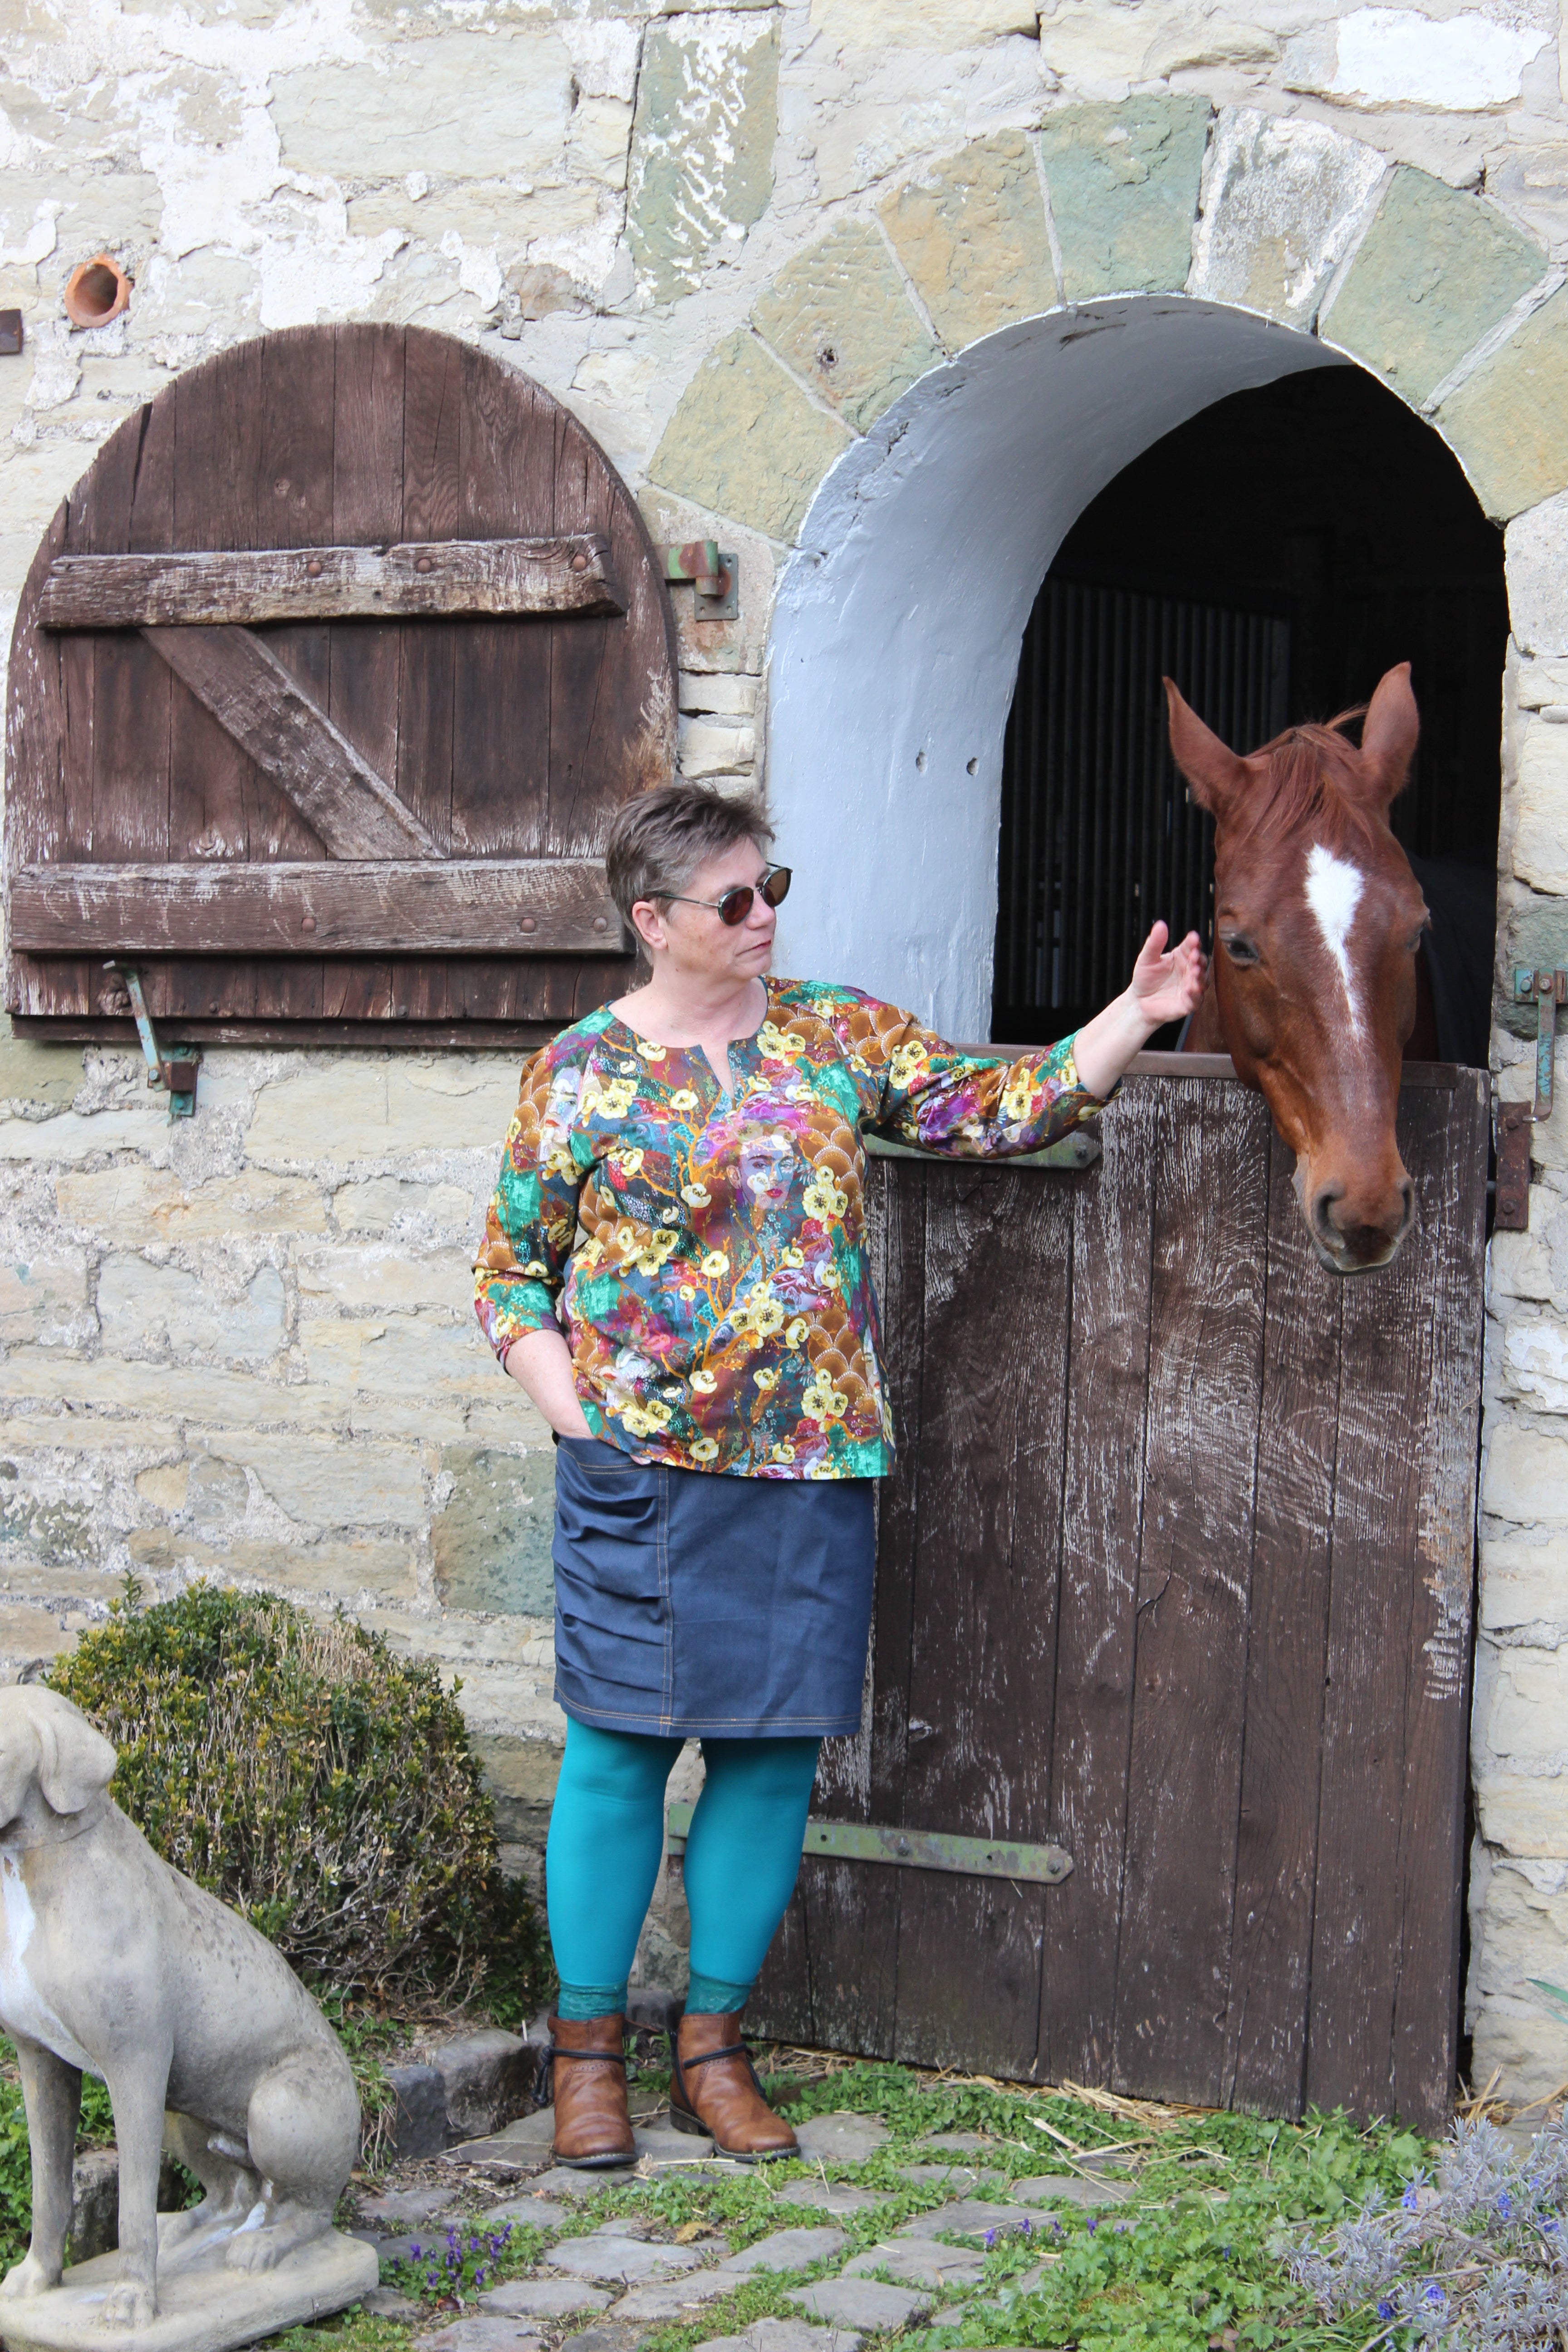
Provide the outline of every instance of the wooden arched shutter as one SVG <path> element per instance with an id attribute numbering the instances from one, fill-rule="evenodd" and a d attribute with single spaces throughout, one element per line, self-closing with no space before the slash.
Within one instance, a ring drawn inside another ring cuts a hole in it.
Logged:
<path id="1" fill-rule="evenodd" d="M 26 1030 L 69 1037 L 119 1033 L 126 1004 L 110 958 L 138 965 L 151 1012 L 185 1038 L 373 1039 L 406 1027 L 428 1042 L 526 1039 L 592 1008 L 626 985 L 628 947 L 597 866 L 615 807 L 672 772 L 677 710 L 673 621 L 650 541 L 632 498 L 590 436 L 540 386 L 457 339 L 415 329 L 358 325 L 290 331 L 244 342 L 183 376 L 116 431 L 52 520 L 20 600 L 10 673 L 7 778 L 7 1006 Z"/>

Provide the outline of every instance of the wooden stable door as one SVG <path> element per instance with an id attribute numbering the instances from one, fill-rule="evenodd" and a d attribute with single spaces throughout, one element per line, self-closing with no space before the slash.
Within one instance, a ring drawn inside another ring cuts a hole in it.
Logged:
<path id="1" fill-rule="evenodd" d="M 1202 1076 L 1135 1075 L 1103 1118 L 1101 1160 L 1080 1173 L 895 1159 L 878 1170 L 880 1277 L 900 1464 L 882 1493 L 872 1672 L 862 1738 L 827 1745 L 813 1811 L 820 1818 L 1065 1847 L 1072 1874 L 1055 1885 L 885 1862 L 808 1858 L 759 1991 L 769 2032 L 881 2056 L 1293 2116 L 1310 2104 L 1439 2126 L 1454 2084 L 1488 1136 L 1486 1077 L 1447 1066 L 1406 1071 L 1398 1138 L 1418 1198 L 1415 1226 L 1391 1270 L 1342 1281 L 1316 1262 L 1264 1104 L 1210 1061 Z"/>

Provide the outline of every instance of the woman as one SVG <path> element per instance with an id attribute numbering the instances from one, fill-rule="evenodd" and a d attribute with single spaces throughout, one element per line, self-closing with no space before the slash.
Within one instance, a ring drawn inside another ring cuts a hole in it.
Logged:
<path id="1" fill-rule="evenodd" d="M 769 865 L 762 802 L 679 782 L 630 802 L 616 818 L 605 859 L 609 889 L 643 943 L 652 979 L 563 1033 L 527 1066 L 477 1269 L 477 1312 L 497 1355 L 556 1433 L 556 1696 L 569 1721 L 546 1857 L 549 1923 L 561 1986 L 553 2036 L 556 2160 L 590 2168 L 634 2161 L 622 2056 L 627 1976 L 662 1854 L 664 1783 L 686 1738 L 701 1738 L 707 1774 L 685 1848 L 692 1969 L 674 2055 L 671 2120 L 745 2161 L 795 2152 L 794 2134 L 765 2105 L 739 2036 L 739 2015 L 795 1885 L 820 1739 L 858 1730 L 873 1576 L 872 1481 L 889 1469 L 891 1433 L 865 1236 L 863 1129 L 963 1157 L 1037 1150 L 1100 1108 L 1152 1030 L 1198 1003 L 1205 966 L 1195 934 L 1170 953 L 1157 924 L 1124 994 L 1072 1039 L 1007 1066 L 964 1055 L 903 1013 L 848 987 L 766 978 L 787 869 Z"/>

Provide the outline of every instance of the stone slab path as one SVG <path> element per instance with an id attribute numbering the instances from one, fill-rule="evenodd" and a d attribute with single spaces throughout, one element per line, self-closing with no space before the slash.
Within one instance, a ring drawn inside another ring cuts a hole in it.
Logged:
<path id="1" fill-rule="evenodd" d="M 957 2129 L 892 2138 L 878 2116 L 845 2110 L 800 2122 L 801 2164 L 752 2168 L 716 2159 L 710 2143 L 646 2113 L 637 2122 L 635 2168 L 585 2173 L 552 2165 L 548 2112 L 447 2154 L 440 2165 L 451 2184 L 391 2189 L 361 2203 L 360 2229 L 390 2253 L 418 2239 L 440 2251 L 448 2227 L 475 2221 L 487 2233 L 510 2221 L 539 2252 L 530 2273 L 473 2294 L 460 2315 L 431 2313 L 385 2286 L 376 2293 L 377 2311 L 410 2323 L 410 2352 L 637 2352 L 658 2328 L 685 2327 L 695 2352 L 857 2352 L 940 2314 L 944 2324 L 959 2316 L 1000 2247 L 1009 2277 L 1033 2284 L 1053 2261 L 1052 2234 L 1082 2226 L 1073 2210 L 1110 2208 L 1130 2197 L 1135 2185 L 1047 2148 L 1019 2150 L 1019 2144 Z M 673 2210 L 699 2215 L 679 2230 L 668 2217 L 670 2184 L 747 2180 L 745 2202 L 678 2200 Z M 746 2322 L 761 2295 L 772 2312 Z"/>

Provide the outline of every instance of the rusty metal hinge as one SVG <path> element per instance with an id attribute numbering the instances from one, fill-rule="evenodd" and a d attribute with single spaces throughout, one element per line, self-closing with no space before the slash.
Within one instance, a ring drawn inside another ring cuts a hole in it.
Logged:
<path id="1" fill-rule="evenodd" d="M 1496 1110 L 1495 1146 L 1494 1231 L 1528 1231 L 1531 1126 L 1551 1118 L 1554 1097 L 1554 1049 L 1558 1007 L 1568 1001 L 1568 969 L 1514 969 L 1513 992 L 1516 1003 L 1535 1003 L 1538 1014 L 1532 1104 L 1499 1104 Z"/>
<path id="2" fill-rule="evenodd" d="M 195 1108 L 198 1060 L 195 1055 L 166 1057 L 161 1054 L 144 997 L 139 970 L 110 959 L 103 969 L 117 973 L 126 988 L 148 1069 L 147 1085 L 152 1087 L 163 1085 L 169 1093 L 169 1119 L 193 1117 Z"/>
<path id="3" fill-rule="evenodd" d="M 736 552 L 721 551 L 712 539 L 660 547 L 658 551 L 665 578 L 670 583 L 693 584 L 693 617 L 698 620 L 721 620 L 738 617 L 739 560 Z"/>
<path id="4" fill-rule="evenodd" d="M 851 1860 L 1046 1885 L 1058 1884 L 1074 1871 L 1073 1856 L 1058 1844 L 1022 1843 L 868 1824 L 826 1822 L 813 1818 L 806 1821 L 802 1854 L 822 1858 Z M 684 1848 L 695 1808 L 672 1802 L 667 1811 L 668 1844 L 672 1853 Z"/>

